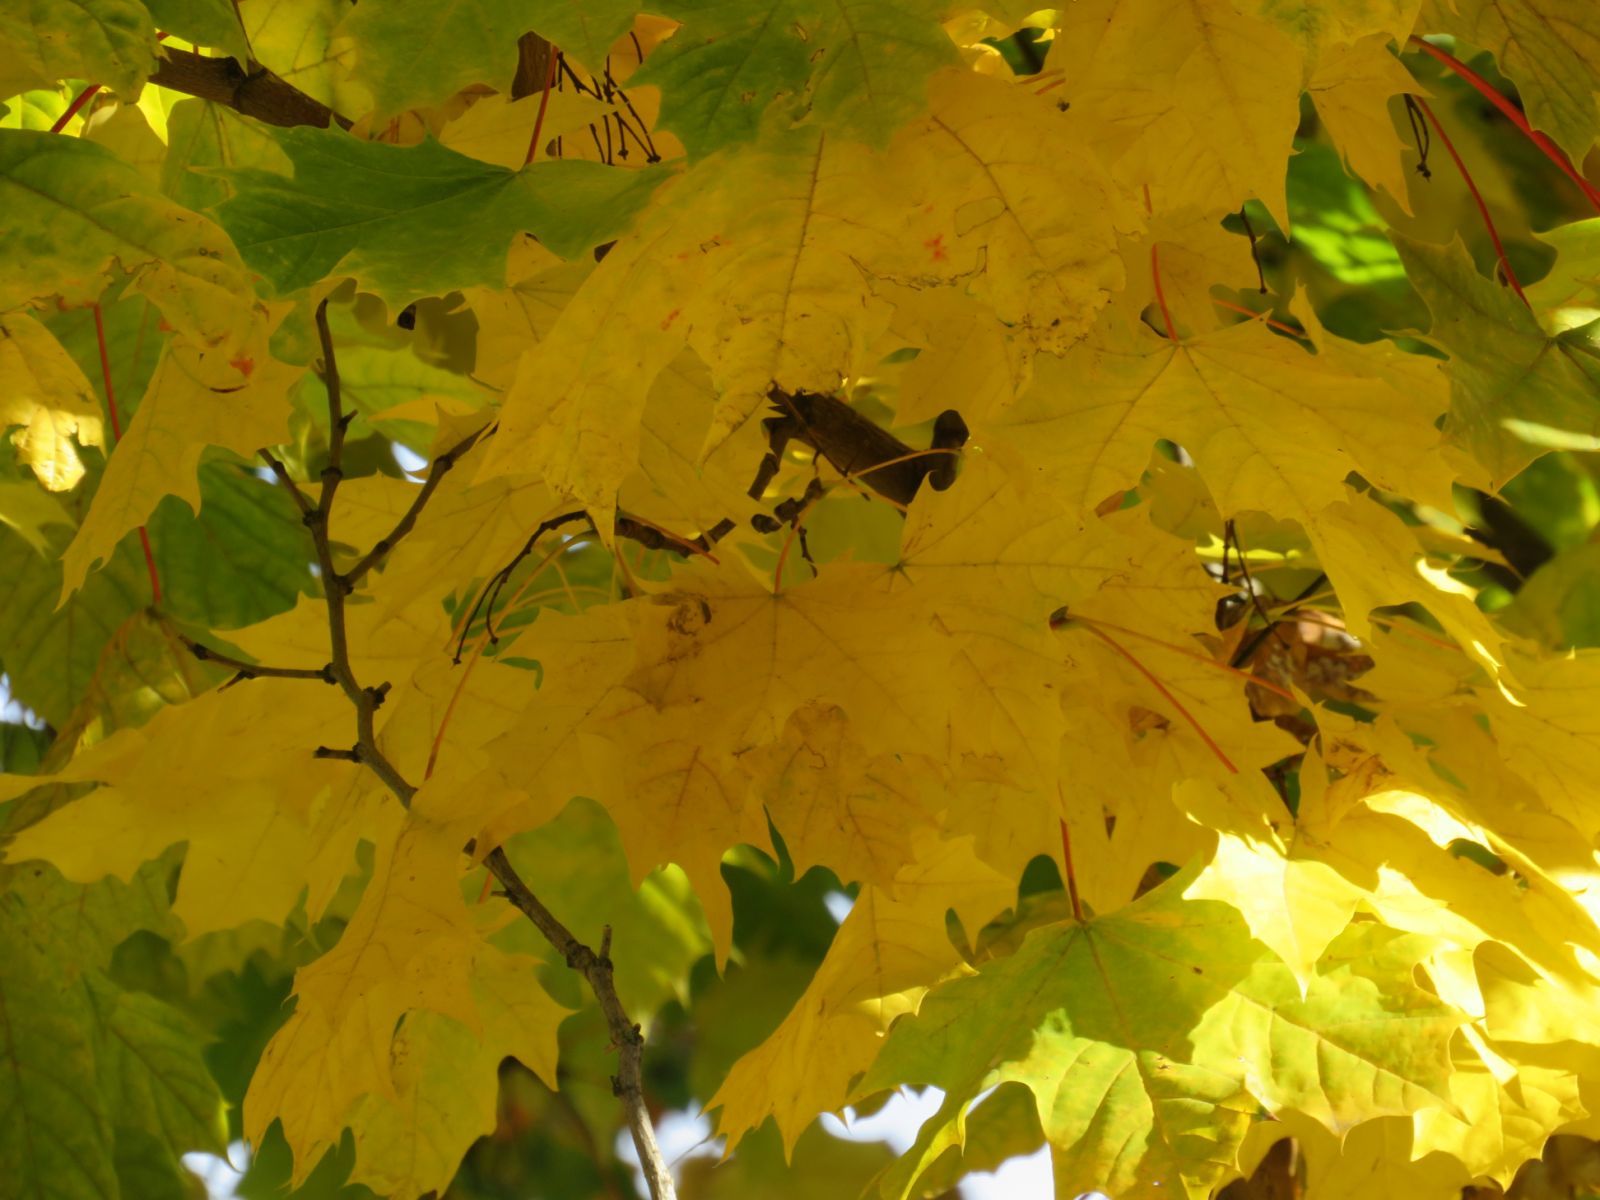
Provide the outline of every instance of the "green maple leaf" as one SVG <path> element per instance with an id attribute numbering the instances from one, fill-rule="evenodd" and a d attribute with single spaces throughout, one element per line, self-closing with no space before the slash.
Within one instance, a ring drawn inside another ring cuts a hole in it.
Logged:
<path id="1" fill-rule="evenodd" d="M 1600 416 L 1591 399 L 1600 383 L 1600 327 L 1593 324 L 1550 337 L 1514 292 L 1480 276 L 1460 241 L 1440 247 L 1392 234 L 1408 274 L 1434 316 L 1429 337 L 1452 354 L 1452 436 L 1482 464 L 1497 487 L 1539 456 L 1573 438 L 1600 435 Z"/>
<path id="2" fill-rule="evenodd" d="M 376 0 L 353 8 L 334 33 L 354 41 L 356 61 L 353 77 L 371 91 L 374 103 L 373 120 L 385 120 L 407 109 L 435 107 L 469 84 L 484 83 L 505 88 L 516 70 L 518 58 L 517 38 L 534 24 L 527 5 L 519 0 Z"/>
<path id="3" fill-rule="evenodd" d="M 939 10 L 919 0 L 777 0 L 753 5 L 742 0 L 674 0 L 663 7 L 684 26 L 652 56 L 630 82 L 662 87 L 664 94 L 661 124 L 678 135 L 695 156 L 752 139 L 774 106 L 792 120 L 816 121 L 842 134 L 880 142 L 923 107 L 928 74 L 955 60 L 948 39 L 936 23 Z"/>
<path id="4" fill-rule="evenodd" d="M 508 249 L 517 233 L 531 232 L 558 254 L 571 258 L 617 235 L 669 172 L 666 167 L 630 172 L 578 161 L 544 162 L 516 172 L 465 157 L 431 141 L 405 148 L 358 141 L 342 133 L 298 127 L 276 133 L 277 141 L 295 168 L 292 178 L 254 168 L 226 173 L 236 192 L 216 210 L 247 262 L 282 294 L 308 287 L 327 276 L 351 275 L 397 310 L 416 299 L 478 284 L 504 285 Z"/>
<path id="5" fill-rule="evenodd" d="M 946 1105 L 922 1132 L 913 1158 L 925 1165 L 960 1137 L 951 1130 L 981 1091 L 1011 1080 L 1031 1087 L 1045 1134 L 1057 1149 L 1058 1178 L 1070 1191 L 1102 1188 L 1120 1196 L 1159 1196 L 1206 1189 L 1226 1170 L 1259 1104 L 1311 1110 L 1337 1130 L 1382 1111 L 1405 1113 L 1448 1103 L 1448 1043 L 1460 1015 L 1409 984 L 1391 962 L 1382 987 L 1334 953 L 1303 999 L 1290 971 L 1254 940 L 1229 906 L 1181 899 L 1188 877 L 1182 874 L 1128 908 L 1084 923 L 1066 922 L 1034 930 L 1016 953 L 933 991 L 916 1017 L 896 1028 L 857 1092 L 864 1095 L 900 1079 L 935 1084 L 946 1091 Z M 999 1022 L 982 1014 L 1007 1013 Z"/>

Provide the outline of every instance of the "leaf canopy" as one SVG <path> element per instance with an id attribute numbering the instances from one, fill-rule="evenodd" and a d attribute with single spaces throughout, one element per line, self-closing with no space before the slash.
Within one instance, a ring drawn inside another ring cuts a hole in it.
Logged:
<path id="1" fill-rule="evenodd" d="M 1570 1197 L 1599 1165 L 1600 623 L 1600 351 L 1600 19 L 1583 0 L 1085 0 L 1057 9 L 894 0 L 509 4 L 501 0 L 0 0 L 0 1103 L 0 1192 L 33 1200 L 175 1200 L 199 1194 L 192 1153 L 242 1166 L 238 1195 L 286 1200 L 624 1196 L 638 1190 L 619 1137 L 634 1144 L 651 1196 L 932 1197 L 1038 1151 L 1062 1196 Z M 820 1116 L 904 1111 L 906 1088 L 936 1088 L 905 1152 L 843 1141 Z M 655 1134 L 683 1115 L 722 1153 L 668 1165 Z"/>

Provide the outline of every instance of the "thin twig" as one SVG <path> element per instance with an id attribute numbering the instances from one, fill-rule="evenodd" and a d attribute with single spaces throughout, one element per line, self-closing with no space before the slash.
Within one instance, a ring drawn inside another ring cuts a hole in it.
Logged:
<path id="1" fill-rule="evenodd" d="M 1275 621 L 1245 639 L 1232 658 L 1230 665 L 1236 668 L 1242 668 L 1271 633 Z M 1298 594 L 1289 600 L 1277 620 L 1282 621 L 1294 613 L 1299 605 L 1315 595 L 1327 580 L 1325 573 L 1321 572 Z"/>
<path id="2" fill-rule="evenodd" d="M 294 668 L 276 667 L 247 662 L 219 652 L 178 633 L 177 638 L 195 658 L 202 661 L 210 661 L 235 670 L 238 678 L 246 679 L 261 678 L 276 678 L 320 681 L 331 685 L 337 682 L 332 673 L 331 663 L 319 668 Z"/>
<path id="3" fill-rule="evenodd" d="M 1225 522 L 1225 554 L 1227 544 L 1231 541 L 1237 553 L 1240 567 L 1245 583 L 1244 590 L 1254 611 L 1261 617 L 1265 626 L 1285 650 L 1292 652 L 1292 648 L 1287 640 L 1277 628 L 1277 624 L 1265 610 L 1252 578 L 1245 551 L 1238 538 L 1235 522 L 1232 517 Z"/>
<path id="4" fill-rule="evenodd" d="M 325 296 L 316 309 L 315 321 L 323 354 L 322 377 L 326 390 L 330 424 L 329 439 L 329 463 L 321 472 L 322 484 L 318 505 L 322 526 L 326 526 L 338 485 L 342 479 L 342 455 L 347 430 L 354 413 L 344 413 L 342 405 L 342 389 L 327 316 L 328 300 Z"/>
<path id="5" fill-rule="evenodd" d="M 656 1141 L 642 1086 L 642 1056 L 644 1040 L 640 1027 L 631 1021 L 616 994 L 611 960 L 578 941 L 523 882 L 501 847 L 488 853 L 484 863 L 503 887 L 508 900 L 529 918 L 570 967 L 585 976 L 599 1004 L 619 1056 L 619 1073 L 613 1080 L 613 1091 L 622 1100 L 632 1138 L 653 1200 L 673 1200 L 676 1194 L 670 1171 Z"/>
<path id="6" fill-rule="evenodd" d="M 432 462 L 427 476 L 412 503 L 390 532 L 380 539 L 343 577 L 352 587 L 384 559 L 405 536 L 410 533 L 422 511 L 445 476 L 462 457 L 492 432 L 493 422 L 489 422 L 459 442 Z"/>
<path id="7" fill-rule="evenodd" d="M 258 450 L 258 454 L 268 465 L 279 482 L 286 487 L 308 526 L 315 508 L 290 474 L 285 465 L 268 450 L 264 448 Z"/>
<path id="8" fill-rule="evenodd" d="M 319 503 L 313 508 L 307 502 L 305 522 L 312 538 L 323 581 L 328 620 L 331 660 L 327 668 L 356 709 L 356 743 L 347 749 L 319 746 L 313 752 L 318 757 L 352 761 L 370 768 L 408 810 L 417 792 L 377 744 L 374 715 L 390 688 L 388 683 L 362 688 L 355 675 L 349 649 L 345 604 L 355 581 L 409 532 L 434 489 L 427 486 L 388 537 L 386 549 L 368 552 L 349 575 L 340 575 L 334 566 L 330 522 L 333 495 L 342 476 L 345 419 L 339 392 L 339 376 L 324 304 L 318 308 L 317 323 L 322 340 L 331 429 L 328 466 Z M 604 1015 L 619 1053 L 619 1071 L 612 1084 L 622 1104 L 653 1200 L 677 1200 L 672 1178 L 656 1141 L 644 1095 L 642 1076 L 643 1033 L 629 1018 L 616 993 L 612 963 L 604 950 L 599 955 L 582 943 L 542 904 L 516 871 L 501 848 L 495 848 L 484 860 L 512 903 L 530 919 L 571 968 L 583 973 Z M 482 429 L 444 455 L 445 466 L 429 474 L 434 486 L 453 462 L 481 438 Z M 278 477 L 289 481 L 282 464 L 268 456 Z"/>

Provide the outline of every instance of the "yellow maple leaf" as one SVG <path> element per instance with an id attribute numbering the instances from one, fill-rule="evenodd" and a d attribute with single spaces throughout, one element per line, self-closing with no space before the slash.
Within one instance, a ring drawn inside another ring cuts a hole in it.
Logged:
<path id="1" fill-rule="evenodd" d="M 863 887 L 808 988 L 775 1032 L 737 1062 L 706 1108 L 721 1108 L 717 1126 L 732 1147 L 770 1115 L 776 1119 L 788 1152 L 816 1114 L 843 1106 L 854 1078 L 872 1062 L 890 1025 L 902 1014 L 914 1013 L 927 989 L 963 965 L 946 931 L 945 912 L 952 907 L 971 931 L 1013 898 L 1013 887 L 1005 877 L 976 861 L 967 841 L 923 841 L 917 860 L 901 870 L 892 888 Z"/>
<path id="2" fill-rule="evenodd" d="M 539 959 L 503 953 L 483 945 L 471 968 L 471 985 L 480 1025 L 477 1029 L 429 1009 L 410 1010 L 394 1035 L 389 1054 L 395 1093 L 369 1092 L 351 1108 L 348 1120 L 357 1148 L 351 1179 L 399 1200 L 436 1192 L 449 1184 L 470 1146 L 497 1128 L 500 1067 L 507 1055 L 516 1057 L 552 1088 L 556 1087 L 557 1025 L 568 1014 L 535 983 Z"/>
<path id="3" fill-rule="evenodd" d="M 1372 186 L 1383 188 L 1398 203 L 1409 210 L 1408 174 L 1402 162 L 1406 147 L 1397 133 L 1388 110 L 1388 100 L 1397 95 L 1426 92 L 1389 51 L 1387 34 L 1375 34 L 1323 54 L 1307 87 L 1319 115 L 1349 169 Z"/>
<path id="4" fill-rule="evenodd" d="M 267 1044 L 244 1104 L 245 1134 L 256 1142 L 277 1119 L 295 1156 L 295 1183 L 304 1179 L 326 1148 L 338 1143 L 353 1105 L 369 1092 L 395 1101 L 399 1094 L 391 1067 L 391 1047 L 400 1018 L 419 1009 L 449 1017 L 474 1030 L 480 1027 L 469 974 L 476 940 L 472 919 L 459 887 L 462 839 L 457 828 L 414 817 L 391 826 L 376 853 L 376 872 L 337 946 L 295 975 L 296 1011 Z"/>
<path id="5" fill-rule="evenodd" d="M 1048 66 L 1065 72 L 1065 86 L 1054 94 L 1071 103 L 1072 116 L 1098 126 L 1101 153 L 1126 187 L 1149 187 L 1155 211 L 1170 215 L 1192 210 L 1219 216 L 1238 209 L 1251 196 L 1259 198 L 1286 230 L 1285 165 L 1297 123 L 1303 64 L 1300 48 L 1275 26 L 1248 16 L 1226 0 L 1134 0 L 1095 0 L 1070 6 L 1059 25 Z"/>
<path id="6" fill-rule="evenodd" d="M 19 426 L 11 434 L 18 462 L 31 468 L 38 481 L 49 491 L 71 491 L 85 475 L 77 446 L 103 446 L 103 425 L 99 401 L 82 371 L 45 327 L 24 312 L 13 312 L 0 319 L 0 428 Z"/>
<path id="7" fill-rule="evenodd" d="M 198 513 L 201 500 L 196 469 L 207 446 L 219 446 L 251 459 L 260 448 L 276 445 L 288 438 L 286 395 L 304 371 L 266 358 L 244 384 L 220 388 L 211 385 L 199 354 L 175 341 L 167 346 L 138 409 L 114 451 L 77 535 L 63 555 L 63 597 L 77 589 L 95 564 L 108 559 L 123 536 L 144 522 L 164 495 L 177 495 Z"/>
<path id="8" fill-rule="evenodd" d="M 871 719 L 869 747 L 935 751 L 942 743 L 951 697 L 938 683 L 942 637 L 928 622 L 926 601 L 918 588 L 884 592 L 878 569 L 856 564 L 831 564 L 817 578 L 776 593 L 736 564 L 713 570 L 697 566 L 678 573 L 669 589 L 629 606 L 638 658 L 626 685 L 658 707 L 701 706 L 703 736 L 723 735 L 730 751 L 775 740 L 795 708 L 811 699 L 836 703 L 854 718 Z"/>
<path id="9" fill-rule="evenodd" d="M 348 705 L 329 687 L 292 680 L 260 679 L 161 710 L 142 728 L 123 731 L 81 753 L 52 777 L 22 777 L 23 782 L 98 782 L 102 786 L 20 833 L 7 849 L 9 859 L 46 858 L 71 879 L 88 882 L 112 873 L 124 878 L 177 842 L 189 842 L 174 909 L 192 935 L 237 925 L 254 918 L 281 922 L 305 888 L 310 808 L 321 789 L 339 787 L 355 768 L 353 764 L 313 759 L 311 752 L 331 725 L 348 721 Z"/>
<path id="10" fill-rule="evenodd" d="M 582 92 L 551 90 L 548 96 L 534 95 L 514 99 L 506 95 L 480 96 L 463 114 L 444 125 L 437 138 L 442 145 L 479 160 L 518 170 L 526 164 L 531 133 L 537 120 L 542 119 L 541 138 L 534 161 L 539 161 L 545 147 L 564 134 L 571 134 L 608 117 L 615 106 Z"/>
<path id="11" fill-rule="evenodd" d="M 810 703 L 793 711 L 778 741 L 740 755 L 739 766 L 751 778 L 757 813 L 762 805 L 783 839 L 798 875 L 817 863 L 829 866 L 844 881 L 891 886 L 897 872 L 912 858 L 912 844 L 920 829 L 932 824 L 924 802 L 932 790 L 929 769 L 898 755 L 869 756 L 856 739 L 845 713 L 839 707 Z"/>
<path id="12" fill-rule="evenodd" d="M 1433 423 L 1448 404 L 1442 381 L 1431 378 L 1417 358 L 1323 338 L 1316 353 L 1250 322 L 1174 344 L 1145 328 L 1112 323 L 1061 359 L 1039 358 L 1033 389 L 1005 414 L 996 430 L 1041 469 L 1068 499 L 1087 509 L 1136 482 L 1156 439 L 1175 440 L 1190 453 L 1224 514 L 1254 509 L 1303 521 L 1346 496 L 1344 478 L 1353 470 L 1380 488 L 1436 500 L 1448 496 L 1449 474 L 1439 454 L 1440 438 Z M 1351 387 L 1352 372 L 1363 386 Z"/>

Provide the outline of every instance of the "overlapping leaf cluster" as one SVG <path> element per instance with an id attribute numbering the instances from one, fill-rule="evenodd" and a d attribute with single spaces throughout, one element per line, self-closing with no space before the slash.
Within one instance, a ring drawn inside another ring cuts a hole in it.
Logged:
<path id="1" fill-rule="evenodd" d="M 896 1 L 658 4 L 91 1 L 13 5 L 0 14 L 0 422 L 0 667 L 43 731 L 3 727 L 0 1174 L 33 1196 L 167 1196 L 183 1186 L 176 1156 L 236 1134 L 292 1153 L 296 1184 L 326 1159 L 384 1197 L 443 1191 L 481 1135 L 517 1128 L 513 1057 L 561 1095 L 603 1174 L 619 1115 L 604 1083 L 604 1037 L 553 952 L 488 887 L 481 859 L 497 845 L 580 936 L 610 945 L 621 1000 L 652 1037 L 694 1047 L 674 1101 L 710 1107 L 736 1165 L 684 1183 L 712 1196 L 748 1162 L 815 1161 L 886 1198 L 936 1194 L 962 1173 L 1047 1141 L 1060 1195 L 1209 1196 L 1289 1134 L 1304 1148 L 1312 1194 L 1433 1196 L 1512 1177 L 1556 1132 L 1596 1133 L 1600 987 L 1600 687 L 1590 455 L 1600 446 L 1600 218 L 1587 218 L 1581 165 L 1600 134 L 1600 11 L 1579 0 L 1085 0 L 1051 12 Z M 796 442 L 753 498 L 773 392 L 835 394 L 918 449 L 945 408 L 970 427 L 955 485 L 900 506 Z M 252 64 L 347 119 L 327 129 L 263 124 L 248 103 L 164 88 L 156 33 Z M 1548 153 L 1500 164 L 1445 104 L 1467 86 L 1415 50 L 1415 34 L 1505 73 Z M 898 1162 L 828 1150 L 812 1121 L 908 1084 L 941 1087 L 944 1104 Z M 408 806 L 359 758 L 349 698 L 315 676 L 333 655 L 322 594 L 374 551 L 345 607 L 352 672 L 377 693 L 377 746 L 416 793 Z M 854 901 L 824 953 L 783 956 L 770 906 L 813 867 Z M 1335 237 L 1318 179 L 1372 217 L 1362 268 L 1292 258 Z M 274 460 L 308 492 L 337 481 L 330 582 Z M 1328 293 L 1329 272 L 1415 325 L 1357 341 Z M 1490 519 L 1556 492 L 1536 573 Z M 1429 96 L 1487 198 L 1414 135 L 1404 95 Z M 395 463 L 444 454 L 484 429 L 404 528 L 421 480 Z M 1521 172 L 1570 194 L 1530 233 Z M 1509 259 L 1485 238 L 1480 205 L 1518 238 Z M 193 648 L 311 678 L 222 670 Z M 56 120 L 88 83 L 105 90 L 70 121 Z M 222 1040 L 205 1062 L 192 1019 Z"/>

